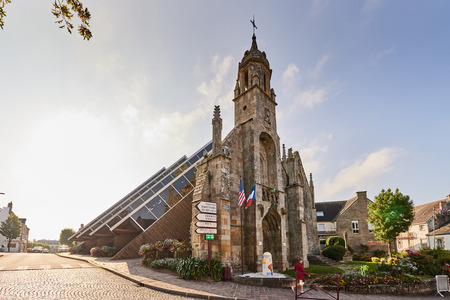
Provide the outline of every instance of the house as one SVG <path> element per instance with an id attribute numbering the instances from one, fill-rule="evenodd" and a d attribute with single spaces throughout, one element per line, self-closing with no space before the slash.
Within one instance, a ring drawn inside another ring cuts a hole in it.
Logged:
<path id="1" fill-rule="evenodd" d="M 346 244 L 355 251 L 360 251 L 360 245 L 368 245 L 370 250 L 380 249 L 387 250 L 387 243 L 376 240 L 373 231 L 373 226 L 368 223 L 368 205 L 373 202 L 369 199 L 368 200 L 366 191 L 356 192 L 356 197 L 343 201 L 317 202 L 316 205 L 318 231 L 321 246 L 325 244 L 326 239 L 331 236 L 339 236 L 346 240 Z"/>
<path id="2" fill-rule="evenodd" d="M 20 224 L 20 232 L 19 236 L 15 238 L 11 241 L 10 248 L 10 252 L 26 252 L 26 249 L 28 241 L 29 228 L 26 224 L 26 219 L 22 218 L 19 218 Z M 9 216 L 9 215 L 13 213 L 12 209 L 13 205 L 12 202 L 9 202 L 7 207 L 0 208 L 0 224 L 5 221 Z M 0 247 L 5 251 L 7 251 L 8 242 L 7 238 L 0 234 Z"/>
<path id="3" fill-rule="evenodd" d="M 446 239 L 448 224 L 450 221 L 450 194 L 444 199 L 420 205 L 414 207 L 414 220 L 409 228 L 407 232 L 401 233 L 397 238 L 397 251 L 400 252 L 407 249 L 415 251 L 419 250 L 425 247 L 429 247 L 434 248 L 435 246 L 442 247 L 446 246 L 450 250 L 450 242 L 445 243 Z M 437 231 L 433 231 L 435 227 Z"/>

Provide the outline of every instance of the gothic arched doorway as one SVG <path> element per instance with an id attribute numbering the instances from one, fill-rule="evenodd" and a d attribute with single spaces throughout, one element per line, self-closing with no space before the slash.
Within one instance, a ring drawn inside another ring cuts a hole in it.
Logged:
<path id="1" fill-rule="evenodd" d="M 282 267 L 282 253 L 281 230 L 281 217 L 275 209 L 269 209 L 269 211 L 263 219 L 262 223 L 263 235 L 263 252 L 271 252 L 272 256 L 274 270 L 281 271 Z"/>

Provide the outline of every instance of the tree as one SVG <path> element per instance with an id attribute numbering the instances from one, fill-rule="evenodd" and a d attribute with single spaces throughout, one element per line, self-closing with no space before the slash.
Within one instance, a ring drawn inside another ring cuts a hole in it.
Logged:
<path id="1" fill-rule="evenodd" d="M 8 252 L 10 252 L 10 247 L 11 241 L 15 238 L 19 237 L 20 234 L 21 224 L 18 217 L 13 213 L 11 213 L 5 221 L 1 223 L 0 228 L 0 234 L 4 236 L 5 236 L 8 241 L 7 248 L 8 248 Z"/>
<path id="2" fill-rule="evenodd" d="M 61 245 L 69 245 L 69 241 L 67 240 L 76 232 L 72 229 L 70 228 L 66 228 L 61 231 L 59 241 Z M 70 244 L 72 244 L 71 242 Z"/>
<path id="3" fill-rule="evenodd" d="M 384 242 L 388 242 L 388 247 L 389 257 L 392 253 L 391 244 L 401 232 L 406 232 L 414 219 L 414 208 L 413 203 L 409 196 L 400 193 L 398 187 L 394 194 L 389 187 L 388 191 L 382 190 L 379 195 L 375 196 L 375 202 L 370 204 L 368 212 L 369 216 L 368 220 L 374 227 L 374 233 L 376 238 Z"/>
<path id="4" fill-rule="evenodd" d="M 53 4 L 52 14 L 58 19 L 55 23 L 60 24 L 59 28 L 66 28 L 71 35 L 73 27 L 72 19 L 75 13 L 81 21 L 81 23 L 78 28 L 78 32 L 83 38 L 88 40 L 92 38 L 92 34 L 89 28 L 90 27 L 89 23 L 91 16 L 90 12 L 87 8 L 83 8 L 83 4 L 78 0 L 56 0 Z M 11 3 L 12 0 L 0 0 L 0 26 L 3 30 L 4 26 L 4 19 L 6 15 L 4 8 L 7 3 Z"/>

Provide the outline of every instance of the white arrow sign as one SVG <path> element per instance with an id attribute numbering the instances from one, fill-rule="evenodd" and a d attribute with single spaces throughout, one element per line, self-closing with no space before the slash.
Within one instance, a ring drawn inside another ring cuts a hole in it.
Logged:
<path id="1" fill-rule="evenodd" d="M 216 203 L 200 201 L 196 206 L 196 207 L 200 212 L 205 213 L 217 213 L 217 205 Z"/>
<path id="2" fill-rule="evenodd" d="M 215 222 L 197 222 L 194 224 L 198 227 L 217 228 L 217 223 Z"/>
<path id="3" fill-rule="evenodd" d="M 200 213 L 195 216 L 199 221 L 204 221 L 217 222 L 217 215 L 213 214 L 210 214 Z"/>
<path id="4" fill-rule="evenodd" d="M 196 228 L 195 231 L 198 234 L 217 234 L 217 229 L 207 228 Z"/>

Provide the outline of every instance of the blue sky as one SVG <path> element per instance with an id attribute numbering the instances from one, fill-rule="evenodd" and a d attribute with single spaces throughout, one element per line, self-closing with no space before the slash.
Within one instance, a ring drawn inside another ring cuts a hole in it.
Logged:
<path id="1" fill-rule="evenodd" d="M 371 200 L 384 188 L 398 188 L 419 204 L 443 199 L 450 193 L 449 180 L 450 121 L 448 117 L 450 92 L 450 1 L 440 1 L 138 1 L 92 0 L 83 2 L 92 13 L 91 28 L 94 36 L 89 42 L 58 28 L 51 13 L 51 3 L 14 1 L 6 6 L 5 30 L 0 31 L 0 87 L 0 192 L 0 207 L 12 201 L 16 214 L 27 219 L 31 239 L 58 238 L 61 230 L 67 227 L 77 230 L 81 223 L 87 223 L 164 166 L 168 166 L 183 155 L 190 155 L 211 139 L 211 122 L 214 105 L 221 105 L 225 136 L 233 127 L 233 93 L 239 60 L 251 45 L 252 28 L 249 20 L 255 15 L 258 47 L 266 53 L 272 68 L 272 85 L 277 95 L 278 129 L 281 143 L 300 152 L 306 173 L 312 172 L 316 189 L 316 201 L 346 200 L 352 198 L 356 192 L 366 190 Z"/>

